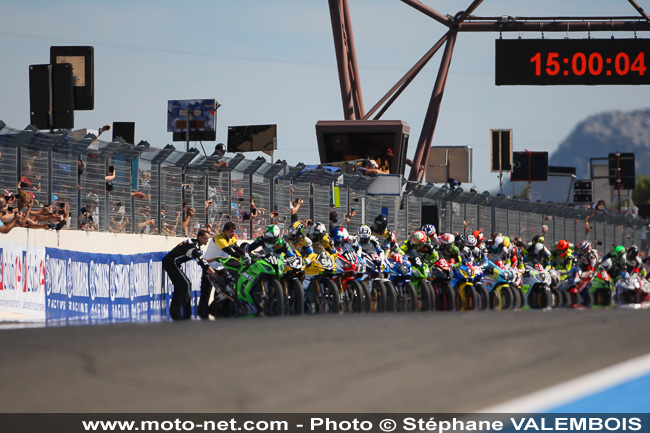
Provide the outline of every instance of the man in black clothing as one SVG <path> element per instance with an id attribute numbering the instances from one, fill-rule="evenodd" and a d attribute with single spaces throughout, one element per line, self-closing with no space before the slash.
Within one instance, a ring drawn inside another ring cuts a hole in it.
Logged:
<path id="1" fill-rule="evenodd" d="M 210 238 L 209 233 L 203 230 L 199 230 L 196 239 L 189 239 L 182 242 L 175 247 L 163 258 L 162 263 L 163 268 L 169 276 L 174 286 L 174 290 L 170 306 L 170 315 L 174 320 L 189 319 L 191 316 L 191 283 L 181 268 L 181 264 L 193 259 L 197 260 L 203 271 L 215 275 L 214 270 L 208 265 L 208 261 L 202 258 L 201 246 L 206 245 Z"/>

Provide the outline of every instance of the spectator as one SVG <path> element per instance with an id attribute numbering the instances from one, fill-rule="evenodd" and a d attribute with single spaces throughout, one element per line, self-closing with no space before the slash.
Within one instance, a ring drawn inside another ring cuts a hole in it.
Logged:
<path id="1" fill-rule="evenodd" d="M 108 193 L 112 191 L 113 189 L 113 180 L 114 180 L 116 176 L 115 171 L 115 167 L 114 165 L 110 165 L 108 170 L 108 174 L 105 176 L 106 188 L 106 192 Z"/>
<path id="2" fill-rule="evenodd" d="M 150 218 L 146 220 L 137 224 L 139 233 L 144 234 L 150 234 L 156 231 L 155 226 L 156 222 L 154 218 Z"/>
<path id="3" fill-rule="evenodd" d="M 329 214 L 329 229 L 330 233 L 335 227 L 338 227 L 338 213 L 335 211 L 331 211 Z"/>
<path id="4" fill-rule="evenodd" d="M 302 198 L 298 198 L 296 199 L 291 201 L 289 207 L 291 221 L 291 225 L 297 221 L 298 219 L 298 212 L 303 203 L 303 199 Z"/>
<path id="5" fill-rule="evenodd" d="M 18 221 L 18 208 L 13 208 L 9 211 L 6 199 L 0 196 L 0 232 L 5 234 L 9 232 L 15 225 Z"/>
<path id="6" fill-rule="evenodd" d="M 374 159 L 365 159 L 361 162 L 361 166 L 357 170 L 362 173 L 366 175 L 388 174 L 388 171 L 381 169 L 378 164 Z"/>

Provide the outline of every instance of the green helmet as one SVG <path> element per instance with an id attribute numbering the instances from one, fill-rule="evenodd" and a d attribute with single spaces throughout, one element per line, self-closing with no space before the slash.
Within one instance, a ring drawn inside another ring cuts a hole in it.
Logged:
<path id="1" fill-rule="evenodd" d="M 619 245 L 612 251 L 611 256 L 615 258 L 617 258 L 621 256 L 625 253 L 625 247 Z"/>
<path id="2" fill-rule="evenodd" d="M 272 246 L 276 244 L 280 236 L 280 228 L 276 225 L 269 225 L 265 230 L 263 237 L 263 242 L 268 246 Z"/>

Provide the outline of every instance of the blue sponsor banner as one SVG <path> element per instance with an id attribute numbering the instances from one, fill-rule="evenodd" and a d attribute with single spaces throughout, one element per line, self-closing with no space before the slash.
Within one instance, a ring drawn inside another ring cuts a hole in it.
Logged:
<path id="1" fill-rule="evenodd" d="M 167 317 L 167 309 L 162 266 L 162 259 L 164 252 L 147 253 L 130 255 L 114 255 L 79 252 L 50 248 L 46 248 L 45 266 L 46 320 L 134 321 L 160 320 Z"/>

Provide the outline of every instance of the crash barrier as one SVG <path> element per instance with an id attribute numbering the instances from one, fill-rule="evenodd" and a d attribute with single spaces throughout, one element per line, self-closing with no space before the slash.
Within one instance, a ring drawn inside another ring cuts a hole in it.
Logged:
<path id="1" fill-rule="evenodd" d="M 7 235 L 24 242 L 0 242 L 0 319 L 22 321 L 81 321 L 86 322 L 153 321 L 169 319 L 168 308 L 173 287 L 162 268 L 162 259 L 179 239 L 173 238 L 157 237 L 168 240 L 165 245 L 150 236 L 127 234 L 91 233 L 62 233 L 60 237 L 52 233 L 41 236 L 34 236 L 35 230 L 19 228 Z M 194 309 L 199 295 L 201 268 L 193 261 L 183 264 L 185 272 L 192 284 Z M 74 243 L 92 250 L 97 248 L 87 243 L 79 243 L 79 234 L 94 238 L 94 244 L 101 243 L 106 253 L 73 250 L 50 246 L 60 243 L 70 246 Z M 125 254 L 119 254 L 115 251 L 135 251 L 127 245 L 148 245 L 163 245 L 162 251 Z"/>
<path id="2" fill-rule="evenodd" d="M 363 222 L 370 224 L 379 213 L 388 215 L 390 228 L 400 241 L 427 223 L 435 224 L 439 232 L 454 232 L 466 235 L 480 229 L 487 235 L 496 231 L 513 238 L 519 236 L 526 242 L 546 228 L 547 246 L 563 238 L 574 243 L 587 239 L 604 251 L 618 244 L 628 246 L 635 244 L 644 250 L 648 247 L 646 240 L 647 221 L 632 216 L 603 211 L 597 214 L 585 207 L 576 207 L 562 203 L 536 202 L 457 187 L 404 183 L 401 193 L 390 195 L 372 188 L 383 176 L 369 176 L 356 172 L 342 172 L 339 168 L 304 165 L 289 166 L 285 161 L 267 162 L 262 156 L 252 161 L 240 154 L 230 157 L 202 154 L 196 149 L 185 152 L 178 151 L 171 145 L 154 149 L 145 140 L 133 146 L 121 140 L 106 143 L 91 134 L 78 138 L 61 131 L 46 133 L 29 126 L 24 130 L 12 129 L 0 121 L 0 189 L 15 191 L 19 181 L 24 190 L 33 194 L 37 205 L 65 203 L 70 213 L 68 228 L 102 232 L 152 234 L 171 236 L 194 236 L 200 228 L 211 227 L 217 233 L 227 220 L 235 221 L 239 239 L 251 239 L 261 234 L 268 224 L 277 224 L 285 232 L 291 226 L 290 202 L 301 197 L 304 203 L 297 211 L 297 219 L 327 222 L 331 210 L 338 213 L 340 223 L 354 233 Z M 347 224 L 344 216 L 352 210 L 356 211 Z M 113 166 L 116 177 L 106 179 Z M 182 224 L 190 207 L 189 220 Z"/>

